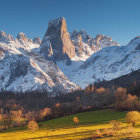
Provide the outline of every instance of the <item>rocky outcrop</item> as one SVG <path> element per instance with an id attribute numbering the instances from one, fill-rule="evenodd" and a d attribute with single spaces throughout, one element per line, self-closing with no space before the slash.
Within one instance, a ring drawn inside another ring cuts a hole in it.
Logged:
<path id="1" fill-rule="evenodd" d="M 96 52 L 105 47 L 112 46 L 119 46 L 119 44 L 117 42 L 113 41 L 111 37 L 105 36 L 100 34 L 98 35 L 94 38 L 88 35 L 87 32 L 82 30 L 78 32 L 75 29 L 74 31 L 70 33 L 71 37 L 72 40 L 75 46 L 75 49 L 76 55 L 78 58 L 79 59 L 85 60 L 89 57 L 95 52 Z"/>
<path id="2" fill-rule="evenodd" d="M 17 36 L 17 38 L 20 42 L 20 40 L 26 42 L 30 41 L 29 40 L 24 33 L 20 32 Z"/>
<path id="3" fill-rule="evenodd" d="M 75 46 L 75 48 L 76 56 L 84 60 L 85 58 L 85 60 L 94 52 L 95 46 L 93 43 L 93 38 L 88 35 L 85 31 L 81 31 L 77 32 L 75 29 L 72 33 L 69 34 L 71 34 L 71 38 Z"/>
<path id="4" fill-rule="evenodd" d="M 67 27 L 65 19 L 62 17 L 60 18 L 58 18 L 49 22 L 48 28 L 46 33 L 43 39 L 41 44 L 41 48 L 40 52 L 44 54 L 45 57 L 51 57 L 55 60 L 61 60 L 68 59 L 68 57 L 71 58 L 74 56 L 75 56 L 75 47 L 72 41 L 71 40 L 69 33 L 67 31 Z"/>
<path id="5" fill-rule="evenodd" d="M 100 48 L 103 48 L 107 46 L 119 46 L 119 44 L 117 42 L 113 41 L 111 37 L 104 35 L 99 34 L 95 37 L 94 41 L 96 46 Z"/>
<path id="6" fill-rule="evenodd" d="M 12 41 L 13 39 L 14 38 L 10 35 L 7 35 L 4 31 L 0 31 L 0 40 L 1 42 Z"/>
<path id="7" fill-rule="evenodd" d="M 41 44 L 42 41 L 41 41 L 40 37 L 36 37 L 33 39 L 33 43 L 36 44 Z"/>
<path id="8" fill-rule="evenodd" d="M 28 68 L 29 66 L 29 62 L 27 58 L 22 55 L 18 55 L 15 57 L 16 56 L 11 56 L 13 57 L 17 60 L 15 62 L 14 60 L 11 64 L 10 62 L 10 70 L 11 74 L 10 72 L 10 77 L 6 85 L 7 88 L 11 83 L 12 85 L 13 80 L 14 81 L 21 76 L 25 76 L 27 73 Z"/>
<path id="9" fill-rule="evenodd" d="M 136 50 L 140 50 L 140 42 L 135 49 Z"/>

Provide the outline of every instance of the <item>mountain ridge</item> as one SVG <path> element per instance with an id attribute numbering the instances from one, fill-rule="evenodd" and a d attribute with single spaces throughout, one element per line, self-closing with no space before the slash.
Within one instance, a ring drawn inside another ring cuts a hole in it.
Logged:
<path id="1" fill-rule="evenodd" d="M 67 93 L 80 88 L 80 87 L 85 88 L 89 84 L 93 83 L 99 80 L 110 80 L 129 73 L 133 70 L 136 70 L 140 68 L 140 62 L 138 61 L 140 58 L 140 37 L 138 36 L 136 37 L 125 46 L 121 46 L 110 37 L 102 35 L 98 35 L 94 38 L 90 36 L 84 31 L 75 31 L 68 33 L 65 19 L 63 17 L 55 19 L 49 22 L 47 30 L 42 41 L 39 37 L 33 39 L 28 39 L 24 33 L 19 33 L 15 39 L 10 35 L 8 35 L 4 32 L 0 32 L 0 84 L 1 82 L 0 90 L 9 90 L 17 92 L 24 92 L 32 90 L 48 91 L 57 94 L 57 92 Z"/>

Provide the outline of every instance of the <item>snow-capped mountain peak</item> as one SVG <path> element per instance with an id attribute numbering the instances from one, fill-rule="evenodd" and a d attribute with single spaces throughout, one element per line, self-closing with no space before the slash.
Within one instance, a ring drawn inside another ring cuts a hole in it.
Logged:
<path id="1" fill-rule="evenodd" d="M 45 91 L 56 93 L 56 92 L 67 93 L 76 90 L 80 87 L 84 88 L 89 84 L 93 83 L 99 80 L 110 80 L 131 72 L 131 71 L 140 69 L 140 36 L 136 37 L 132 40 L 125 46 L 121 46 L 111 38 L 111 37 L 99 34 L 94 38 L 90 36 L 87 32 L 83 30 L 79 31 L 79 32 L 75 30 L 69 34 L 67 28 L 65 18 L 61 17 L 56 19 L 49 22 L 48 28 L 46 32 L 42 41 L 37 36 L 33 41 L 27 38 L 25 34 L 21 32 L 18 34 L 16 39 L 2 31 L 0 33 L 0 90 L 8 90 L 18 92 L 23 92 L 36 90 Z"/>
<path id="2" fill-rule="evenodd" d="M 41 54 L 48 59 L 50 59 L 54 61 L 59 60 L 69 59 L 75 56 L 75 47 L 71 40 L 69 33 L 67 31 L 67 27 L 66 23 L 65 18 L 61 17 L 62 18 L 58 18 L 49 22 L 48 28 L 46 33 L 45 34 L 41 44 L 41 48 L 40 50 Z"/>
<path id="3" fill-rule="evenodd" d="M 84 88 L 85 87 L 89 84 L 96 82 L 99 80 L 111 80 L 121 76 L 132 72 L 133 71 L 140 69 L 140 37 L 135 37 L 128 45 L 124 46 L 114 46 L 106 47 L 94 53 L 83 63 L 78 67 L 75 69 L 74 73 L 72 73 L 73 76 L 67 74 L 71 80 L 71 81 Z"/>
<path id="4" fill-rule="evenodd" d="M 20 33 L 19 35 L 18 33 L 17 39 L 10 41 L 0 41 L 0 90 L 8 90 L 16 92 L 24 92 L 37 90 L 41 91 L 45 91 L 52 92 L 55 94 L 56 92 L 67 93 L 74 90 L 78 89 L 79 87 L 74 84 L 75 83 L 70 82 L 66 76 L 61 72 L 57 66 L 57 65 L 50 61 L 48 61 L 38 53 L 36 53 L 35 49 L 39 48 L 40 46 L 38 43 L 34 42 L 34 43 L 29 40 L 25 35 L 24 33 Z M 5 37 L 7 40 L 7 35 L 3 32 L 1 33 L 2 37 L 0 38 Z"/>

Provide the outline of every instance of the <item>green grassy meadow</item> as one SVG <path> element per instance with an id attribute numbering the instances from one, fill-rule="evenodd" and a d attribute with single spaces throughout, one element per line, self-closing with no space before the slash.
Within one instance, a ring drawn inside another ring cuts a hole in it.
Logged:
<path id="1" fill-rule="evenodd" d="M 88 140 L 92 140 L 92 137 L 96 131 L 97 130 L 103 131 L 106 129 L 110 129 L 113 127 L 112 126 L 109 122 L 112 120 L 117 120 L 122 122 L 121 126 L 122 128 L 121 130 L 117 131 L 115 136 L 111 136 L 107 137 L 102 136 L 102 137 L 98 139 L 107 140 L 127 140 L 126 137 L 134 138 L 135 139 L 139 139 L 140 125 L 140 124 L 137 124 L 137 125 L 133 130 L 128 128 L 131 126 L 125 122 L 125 117 L 126 113 L 124 112 L 119 112 L 107 110 L 103 110 L 99 111 L 96 111 L 80 113 L 69 116 L 67 116 L 51 120 L 42 122 L 39 123 L 39 130 L 33 133 L 29 131 L 26 127 L 18 128 L 20 127 L 13 128 L 9 130 L 2 132 L 0 132 L 0 140 L 81 140 L 83 139 Z M 73 117 L 77 117 L 79 119 L 79 123 L 75 124 L 73 121 Z M 135 131 L 136 132 L 131 132 L 131 131 Z"/>

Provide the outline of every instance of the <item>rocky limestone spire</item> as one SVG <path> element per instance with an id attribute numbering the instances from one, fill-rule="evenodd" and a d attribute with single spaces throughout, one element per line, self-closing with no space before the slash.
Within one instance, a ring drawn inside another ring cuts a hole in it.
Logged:
<path id="1" fill-rule="evenodd" d="M 53 53 L 53 55 L 52 53 L 54 59 L 56 60 L 60 60 L 67 59 L 67 57 L 72 58 L 74 55 L 75 57 L 75 47 L 72 41 L 71 40 L 70 36 L 67 30 L 67 27 L 66 22 L 64 17 L 60 17 L 62 18 L 58 18 L 49 22 L 48 28 L 46 33 L 42 41 L 41 45 L 42 49 L 41 47 L 41 53 L 45 53 L 43 54 L 49 56 L 47 53 L 51 51 L 48 51 L 44 52 L 44 48 L 45 46 L 46 50 L 50 48 L 50 43 L 52 48 Z"/>

